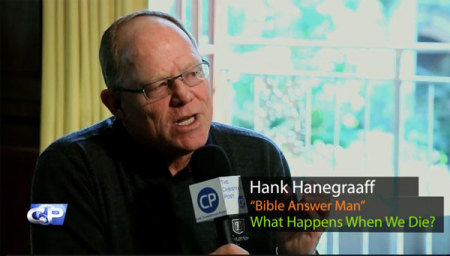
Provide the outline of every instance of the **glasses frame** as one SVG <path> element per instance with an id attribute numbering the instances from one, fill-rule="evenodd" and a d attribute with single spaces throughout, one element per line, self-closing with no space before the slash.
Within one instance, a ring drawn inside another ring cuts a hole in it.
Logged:
<path id="1" fill-rule="evenodd" d="M 140 89 L 132 89 L 120 87 L 113 88 L 112 90 L 120 92 L 138 93 L 142 93 L 146 100 L 149 101 L 155 101 L 161 99 L 165 97 L 158 97 L 154 99 L 149 98 L 146 93 L 146 88 L 147 88 L 153 84 L 158 83 L 165 81 L 167 82 L 167 85 L 172 84 L 176 79 L 181 78 L 182 78 L 183 83 L 187 85 L 189 87 L 194 87 L 201 83 L 199 83 L 192 85 L 187 84 L 183 79 L 185 74 L 189 72 L 196 67 L 206 64 L 208 68 L 208 74 L 203 81 L 209 79 L 210 75 L 210 70 L 209 70 L 210 66 L 210 64 L 207 60 L 203 59 L 202 59 L 200 63 L 195 65 L 188 69 L 178 75 L 168 78 L 163 79 L 146 84 Z"/>

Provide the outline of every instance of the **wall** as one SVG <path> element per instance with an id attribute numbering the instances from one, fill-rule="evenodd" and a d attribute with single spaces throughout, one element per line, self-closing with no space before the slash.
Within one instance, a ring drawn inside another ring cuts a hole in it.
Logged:
<path id="1" fill-rule="evenodd" d="M 26 214 L 30 206 L 29 196 L 32 173 L 38 153 L 39 143 L 41 72 L 41 27 L 42 5 L 41 0 L 4 0 L 0 2 L 1 52 L 0 115 L 0 145 L 1 199 L 0 203 L 1 211 L 1 254 L 29 254 L 29 225 L 26 218 Z"/>

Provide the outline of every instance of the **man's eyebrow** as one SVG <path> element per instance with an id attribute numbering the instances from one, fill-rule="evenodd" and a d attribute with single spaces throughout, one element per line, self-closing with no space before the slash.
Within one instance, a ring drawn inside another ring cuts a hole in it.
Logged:
<path id="1" fill-rule="evenodd" d="M 189 65 L 181 71 L 182 72 L 174 75 L 166 75 L 160 74 L 156 75 L 152 75 L 150 80 L 143 82 L 139 83 L 141 87 L 146 86 L 153 83 L 158 82 L 169 79 L 180 74 L 185 72 L 192 68 L 193 68 L 197 65 L 201 64 L 202 63 L 202 59 L 198 60 L 196 60 L 191 62 L 190 65 Z"/>
<path id="2" fill-rule="evenodd" d="M 162 74 L 158 74 L 156 75 L 152 75 L 151 74 L 150 79 L 145 79 L 139 82 L 139 84 L 141 88 L 150 84 L 158 82 L 169 79 L 172 76 Z"/>
<path id="3" fill-rule="evenodd" d="M 147 85 L 158 82 L 166 80 L 170 78 L 172 76 L 161 76 L 159 77 L 155 76 L 151 79 L 147 81 L 149 82 L 142 83 L 144 86 Z"/>

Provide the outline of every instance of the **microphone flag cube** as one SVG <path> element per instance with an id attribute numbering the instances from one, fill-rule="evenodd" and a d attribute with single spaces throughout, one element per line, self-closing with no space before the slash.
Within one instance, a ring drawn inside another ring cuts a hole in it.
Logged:
<path id="1" fill-rule="evenodd" d="M 240 176 L 227 176 L 225 177 L 220 177 L 193 184 L 189 186 L 192 202 L 197 223 L 211 220 L 227 215 L 233 215 L 247 213 L 247 207 L 240 179 Z"/>

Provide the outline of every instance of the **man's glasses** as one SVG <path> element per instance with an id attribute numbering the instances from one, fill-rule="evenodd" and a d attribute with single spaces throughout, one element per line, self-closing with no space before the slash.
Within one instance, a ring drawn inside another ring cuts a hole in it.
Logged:
<path id="1" fill-rule="evenodd" d="M 176 79 L 180 78 L 183 82 L 185 84 L 191 87 L 198 85 L 203 81 L 209 78 L 209 70 L 210 64 L 206 60 L 202 60 L 202 62 L 192 67 L 180 74 L 176 76 L 158 81 L 154 82 L 144 85 L 142 89 L 130 89 L 119 87 L 112 89 L 116 91 L 136 93 L 142 93 L 147 101 L 156 101 L 165 97 L 171 94 L 171 90 L 170 87 Z"/>

